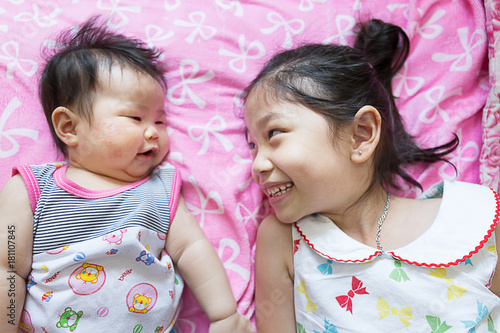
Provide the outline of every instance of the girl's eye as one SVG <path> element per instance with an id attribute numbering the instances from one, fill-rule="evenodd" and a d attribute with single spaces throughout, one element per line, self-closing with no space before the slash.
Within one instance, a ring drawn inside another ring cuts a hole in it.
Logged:
<path id="1" fill-rule="evenodd" d="M 162 121 L 156 121 L 155 123 L 159 125 L 161 125 L 165 123 Z"/>
<path id="2" fill-rule="evenodd" d="M 251 150 L 256 148 L 256 144 L 253 142 L 248 142 L 249 147 Z"/>
<path id="3" fill-rule="evenodd" d="M 141 121 L 141 118 L 139 117 L 131 116 L 130 118 L 137 121 Z"/>

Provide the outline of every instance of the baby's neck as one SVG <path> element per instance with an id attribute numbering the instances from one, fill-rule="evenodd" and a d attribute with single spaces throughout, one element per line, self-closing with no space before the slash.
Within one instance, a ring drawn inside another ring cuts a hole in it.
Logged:
<path id="1" fill-rule="evenodd" d="M 95 191 L 104 191 L 111 190 L 133 183 L 129 181 L 125 181 L 113 178 L 108 176 L 95 173 L 86 169 L 77 167 L 70 165 L 66 171 L 66 177 L 71 181 L 84 188 L 88 190 Z"/>

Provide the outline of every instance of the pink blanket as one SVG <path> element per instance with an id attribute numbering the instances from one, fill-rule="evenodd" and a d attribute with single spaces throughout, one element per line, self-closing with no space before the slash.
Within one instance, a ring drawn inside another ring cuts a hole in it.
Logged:
<path id="1" fill-rule="evenodd" d="M 270 56 L 278 50 L 292 48 L 306 42 L 335 43 L 351 43 L 353 38 L 352 28 L 358 19 L 379 18 L 404 27 L 411 40 L 411 55 L 393 83 L 399 106 L 409 131 L 424 146 L 443 144 L 456 132 L 461 141 L 459 149 L 449 157 L 459 170 L 459 179 L 499 188 L 500 136 L 499 81 L 500 73 L 500 7 L 494 0 L 444 1 L 382 0 L 378 1 L 348 0 L 281 0 L 267 1 L 245 0 L 161 0 L 150 1 L 128 0 L 3 0 L 0 7 L 0 187 L 9 179 L 12 166 L 21 163 L 38 164 L 58 159 L 38 101 L 36 85 L 41 62 L 40 47 L 58 48 L 53 39 L 61 28 L 76 25 L 91 15 L 98 14 L 109 17 L 107 23 L 110 27 L 145 40 L 149 46 L 164 50 L 164 60 L 169 66 L 167 101 L 171 142 L 170 161 L 180 168 L 184 180 L 182 191 L 189 208 L 201 225 L 224 263 L 241 312 L 253 317 L 255 310 L 253 300 L 254 285 L 253 258 L 256 232 L 259 222 L 270 211 L 258 188 L 251 182 L 249 153 L 244 135 L 240 94 Z M 208 322 L 189 290 L 183 296 L 183 309 L 177 324 L 179 332 L 206 332 Z M 410 170 L 426 189 L 442 178 L 455 178 L 454 169 L 444 163 L 427 168 L 420 167 Z M 402 195 L 415 197 L 419 192 L 408 188 Z"/>

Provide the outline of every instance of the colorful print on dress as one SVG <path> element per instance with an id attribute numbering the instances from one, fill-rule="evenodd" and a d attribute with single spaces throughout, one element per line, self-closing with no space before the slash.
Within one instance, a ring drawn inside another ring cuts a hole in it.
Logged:
<path id="1" fill-rule="evenodd" d="M 497 333 L 497 330 L 495 328 L 494 322 L 491 316 L 491 314 L 489 314 L 488 317 L 488 332 L 495 333 Z"/>
<path id="2" fill-rule="evenodd" d="M 298 285 L 297 289 L 300 293 L 304 294 L 307 300 L 306 305 L 306 313 L 308 313 L 316 311 L 317 307 L 309 298 L 305 284 L 305 281 L 303 280 L 299 282 L 299 287 Z"/>
<path id="3" fill-rule="evenodd" d="M 106 241 L 110 244 L 120 245 L 122 242 L 124 233 L 128 231 L 127 230 L 126 228 L 108 234 L 102 237 L 103 242 L 104 241 Z"/>
<path id="4" fill-rule="evenodd" d="M 330 259 L 328 259 L 326 263 L 318 265 L 317 268 L 321 273 L 321 274 L 326 275 L 331 275 L 332 273 L 332 265 L 333 261 Z"/>
<path id="5" fill-rule="evenodd" d="M 490 246 L 486 249 L 492 253 L 496 256 L 498 256 L 496 246 L 495 244 Z"/>
<path id="6" fill-rule="evenodd" d="M 106 274 L 103 266 L 89 263 L 85 263 L 73 271 L 68 280 L 68 283 L 70 287 L 75 294 L 82 295 L 89 295 L 94 293 L 101 289 L 104 284 L 106 280 Z"/>
<path id="7" fill-rule="evenodd" d="M 320 332 L 315 330 L 312 331 L 315 333 L 339 333 L 335 325 L 331 324 L 330 324 L 329 320 L 325 318 L 324 321 L 324 331 Z M 297 333 L 307 333 L 307 332 L 303 326 L 303 325 L 297 322 L 296 324 L 297 328 Z"/>
<path id="8" fill-rule="evenodd" d="M 431 316 L 427 315 L 426 318 L 428 323 L 431 328 L 431 333 L 441 333 L 445 332 L 451 328 L 453 327 L 449 325 L 444 320 L 442 323 L 441 318 L 440 318 L 433 316 Z"/>
<path id="9" fill-rule="evenodd" d="M 28 278 L 27 287 L 28 292 L 31 288 L 37 284 L 34 280 L 34 278 L 32 274 L 30 274 Z"/>
<path id="10" fill-rule="evenodd" d="M 137 256 L 136 261 L 140 261 L 144 263 L 144 264 L 148 266 L 154 263 L 154 259 L 155 260 L 153 255 L 145 250 L 142 250 L 138 257 Z"/>
<path id="11" fill-rule="evenodd" d="M 346 311 L 353 313 L 352 306 L 353 308 L 352 300 L 355 295 L 359 295 L 370 294 L 366 291 L 366 287 L 363 287 L 363 283 L 358 279 L 354 276 L 352 278 L 352 289 L 345 295 L 337 296 L 336 299 L 339 304 L 342 308 L 346 308 Z"/>
<path id="12" fill-rule="evenodd" d="M 34 332 L 36 330 L 35 329 L 32 323 L 30 314 L 29 313 L 27 310 L 23 309 L 22 315 L 18 326 L 18 330 L 21 332 L 26 333 Z"/>
<path id="13" fill-rule="evenodd" d="M 402 266 L 401 261 L 397 260 L 394 261 L 394 265 L 396 268 L 391 272 L 392 273 L 388 276 L 392 279 L 398 282 L 404 281 L 402 282 L 410 281 L 410 279 L 406 273 L 401 267 Z"/>
<path id="14" fill-rule="evenodd" d="M 84 252 L 79 252 L 74 256 L 73 260 L 76 262 L 78 262 L 83 260 L 87 257 L 86 256 Z"/>
<path id="15" fill-rule="evenodd" d="M 293 245 L 293 252 L 294 254 L 298 251 L 300 243 L 300 239 L 296 239 L 298 240 L 294 240 L 293 243 L 294 247 Z"/>
<path id="16" fill-rule="evenodd" d="M 447 291 L 448 301 L 460 298 L 467 291 L 466 289 L 453 283 L 453 281 L 448 277 L 447 276 L 447 270 L 444 268 L 433 268 L 429 274 L 430 275 L 436 277 L 440 279 L 444 279 L 445 281 L 449 286 Z"/>
<path id="17" fill-rule="evenodd" d="M 44 252 L 51 255 L 55 255 L 60 253 L 69 248 L 69 246 L 62 246 L 64 247 L 60 247 L 52 250 L 46 251 Z"/>
<path id="18" fill-rule="evenodd" d="M 325 328 L 323 332 L 319 332 L 319 331 L 314 330 L 313 329 L 314 333 L 339 333 L 335 326 L 336 325 L 330 324 L 330 322 L 328 319 L 324 318 L 324 328 Z"/>
<path id="19" fill-rule="evenodd" d="M 391 314 L 397 316 L 402 324 L 408 329 L 408 327 L 411 323 L 410 322 L 413 318 L 412 312 L 412 308 L 409 306 L 401 309 L 393 308 L 384 300 L 380 296 L 377 303 L 377 310 L 379 310 L 379 321 L 385 318 Z"/>
<path id="20" fill-rule="evenodd" d="M 126 300 L 126 304 L 129 311 L 134 313 L 145 314 L 149 311 L 154 307 L 156 303 L 158 298 L 158 294 L 156 288 L 150 284 L 146 283 L 141 283 L 131 288 L 127 295 Z"/>
<path id="21" fill-rule="evenodd" d="M 104 306 L 102 307 L 101 307 L 97 310 L 96 314 L 97 316 L 102 318 L 107 316 L 109 313 L 109 308 Z"/>
<path id="22" fill-rule="evenodd" d="M 477 309 L 478 315 L 475 320 L 475 321 L 470 320 L 460 321 L 465 325 L 464 329 L 469 329 L 468 333 L 474 333 L 476 332 L 475 327 L 487 316 L 489 312 L 487 307 L 482 303 L 477 300 Z"/>
<path id="23" fill-rule="evenodd" d="M 110 250 L 105 252 L 106 255 L 114 255 L 118 253 L 118 249 L 112 249 Z"/>
<path id="24" fill-rule="evenodd" d="M 52 299 L 53 295 L 53 291 L 48 291 L 50 292 L 47 292 L 43 294 L 41 300 L 42 298 L 42 301 L 48 302 Z"/>
<path id="25" fill-rule="evenodd" d="M 56 324 L 56 327 L 61 328 L 69 328 L 70 331 L 74 331 L 77 327 L 78 323 L 83 315 L 82 311 L 75 312 L 71 307 L 67 307 L 61 315 L 59 320 Z"/>

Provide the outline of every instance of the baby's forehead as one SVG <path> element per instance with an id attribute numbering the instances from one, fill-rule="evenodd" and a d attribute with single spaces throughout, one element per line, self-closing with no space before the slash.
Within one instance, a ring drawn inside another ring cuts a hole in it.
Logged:
<path id="1" fill-rule="evenodd" d="M 97 77 L 97 81 L 96 90 L 106 89 L 120 84 L 124 82 L 138 81 L 142 87 L 154 86 L 159 85 L 163 87 L 161 82 L 160 82 L 154 77 L 138 68 L 134 68 L 127 64 L 121 64 L 116 62 L 110 65 L 100 65 L 96 73 Z"/>
<path id="2" fill-rule="evenodd" d="M 128 64 L 121 63 L 117 61 L 113 61 L 112 63 L 108 64 L 104 63 L 100 63 L 96 73 L 98 81 L 106 82 L 113 79 L 120 79 L 130 77 L 135 77 L 139 79 L 147 78 L 148 79 L 152 79 L 156 81 L 156 79 L 149 74 L 138 68 L 134 68 L 134 67 Z"/>

